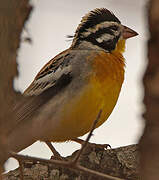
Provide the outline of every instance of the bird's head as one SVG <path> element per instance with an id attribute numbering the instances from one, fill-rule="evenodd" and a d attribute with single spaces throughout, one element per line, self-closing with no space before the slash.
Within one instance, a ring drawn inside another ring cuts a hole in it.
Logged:
<path id="1" fill-rule="evenodd" d="M 125 43 L 126 38 L 127 39 L 135 36 L 139 34 L 138 33 L 131 29 L 121 24 L 120 20 L 110 11 L 105 8 L 98 8 L 96 9 L 91 11 L 82 18 L 81 22 L 77 28 L 74 37 L 72 45 L 72 47 L 88 48 L 89 49 L 102 49 L 108 52 L 114 51 L 117 46 L 118 42 L 122 41 L 123 47 Z"/>

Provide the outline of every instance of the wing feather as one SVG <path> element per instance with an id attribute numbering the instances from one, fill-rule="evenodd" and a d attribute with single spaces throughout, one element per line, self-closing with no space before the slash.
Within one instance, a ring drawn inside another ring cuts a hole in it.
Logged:
<path id="1" fill-rule="evenodd" d="M 56 56 L 47 63 L 40 71 L 37 75 L 34 80 L 28 88 L 24 91 L 24 95 L 27 96 L 39 95 L 40 94 L 49 88 L 55 85 L 57 80 L 64 74 L 67 74 L 71 72 L 71 65 L 68 64 L 69 60 L 69 53 L 68 49 L 64 51 Z"/>
<path id="2" fill-rule="evenodd" d="M 47 63 L 41 70 L 37 75 L 34 80 L 29 87 L 25 90 L 24 95 L 27 96 L 31 96 L 27 98 L 24 98 L 13 106 L 13 112 L 15 119 L 15 127 L 12 128 L 13 131 L 20 122 L 21 122 L 28 119 L 28 118 L 32 117 L 37 113 L 39 108 L 40 108 L 44 105 L 66 87 L 72 80 L 71 67 L 69 64 L 70 59 L 69 58 L 67 50 L 62 53 L 58 55 Z M 47 72 L 50 72 L 50 67 L 52 68 L 52 72 L 47 74 Z M 44 74 L 45 72 L 45 76 L 41 76 Z M 68 58 L 65 57 L 68 56 Z"/>

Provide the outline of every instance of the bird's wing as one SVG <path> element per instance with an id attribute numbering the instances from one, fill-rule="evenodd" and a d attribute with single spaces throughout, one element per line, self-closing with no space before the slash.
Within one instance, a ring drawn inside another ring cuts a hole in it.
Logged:
<path id="1" fill-rule="evenodd" d="M 71 60 L 67 57 L 69 56 L 69 52 L 70 51 L 66 50 L 56 56 L 47 63 L 40 71 L 37 75 L 34 80 L 28 88 L 24 91 L 24 95 L 27 96 L 39 95 L 40 94 L 49 88 L 55 85 L 56 83 L 61 77 L 70 73 L 72 68 L 70 64 L 69 65 L 69 60 Z"/>
<path id="2" fill-rule="evenodd" d="M 33 116 L 37 113 L 39 108 L 40 108 L 44 105 L 52 98 L 60 92 L 65 87 L 70 83 L 72 79 L 72 74 L 71 76 L 72 69 L 70 63 L 70 59 L 68 50 L 66 50 L 61 53 L 48 62 L 41 70 L 37 75 L 34 80 L 29 87 L 25 90 L 24 95 L 30 97 L 26 98 L 25 97 L 20 101 L 18 102 L 14 105 L 12 110 L 15 118 L 15 127 L 21 122 L 24 120 L 29 118 Z"/>

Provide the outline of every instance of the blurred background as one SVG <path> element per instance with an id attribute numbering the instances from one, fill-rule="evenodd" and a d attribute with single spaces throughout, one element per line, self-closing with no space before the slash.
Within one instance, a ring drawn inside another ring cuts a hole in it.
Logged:
<path id="1" fill-rule="evenodd" d="M 70 0 L 61 0 L 57 1 L 47 0 L 48 1 L 40 0 L 34 0 L 30 1 L 34 8 L 24 31 L 22 35 L 22 39 L 29 37 L 32 39 L 32 44 L 22 41 L 18 54 L 18 61 L 19 77 L 15 79 L 14 85 L 16 89 L 22 92 L 27 88 L 43 65 L 56 55 L 70 46 L 71 42 L 65 37 L 68 35 L 73 35 L 77 26 L 84 15 L 94 8 L 104 7 L 112 11 L 121 21 L 125 25 L 133 29 L 139 33 L 139 36 L 128 40 L 126 46 L 126 51 L 124 54 L 126 61 L 126 66 L 125 81 L 117 104 L 113 112 L 107 121 L 100 127 L 94 131 L 94 136 L 92 136 L 90 141 L 100 144 L 110 144 L 114 148 L 137 143 L 141 135 L 144 126 L 142 116 L 142 112 L 144 111 L 144 107 L 142 103 L 143 96 L 142 77 L 147 63 L 146 56 L 147 55 L 146 48 L 146 41 L 148 37 L 148 29 L 146 19 L 146 0 L 136 0 L 132 1 L 122 0 L 82 0 L 78 1 Z M 52 154 L 45 144 L 41 142 L 37 142 L 20 153 L 38 157 L 50 158 Z M 57 150 L 64 156 L 70 155 L 74 151 L 80 148 L 80 145 L 72 142 L 65 143 L 58 143 L 54 144 Z M 11 158 L 6 164 L 6 170 L 15 169 L 19 164 Z"/>

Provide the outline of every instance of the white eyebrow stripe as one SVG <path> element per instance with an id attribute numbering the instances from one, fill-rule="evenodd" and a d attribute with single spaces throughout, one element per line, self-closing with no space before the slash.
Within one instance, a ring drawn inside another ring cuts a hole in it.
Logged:
<path id="1" fill-rule="evenodd" d="M 96 32 L 100 29 L 109 27 L 115 25 L 119 26 L 119 23 L 115 22 L 103 22 L 101 23 L 96 25 L 90 28 L 89 28 L 85 30 L 87 31 L 80 34 L 84 37 L 88 37 L 91 33 L 95 33 Z"/>
<path id="2" fill-rule="evenodd" d="M 101 42 L 111 40 L 115 37 L 113 35 L 107 34 L 103 34 L 102 36 L 96 39 L 96 41 L 99 43 L 103 43 Z"/>

